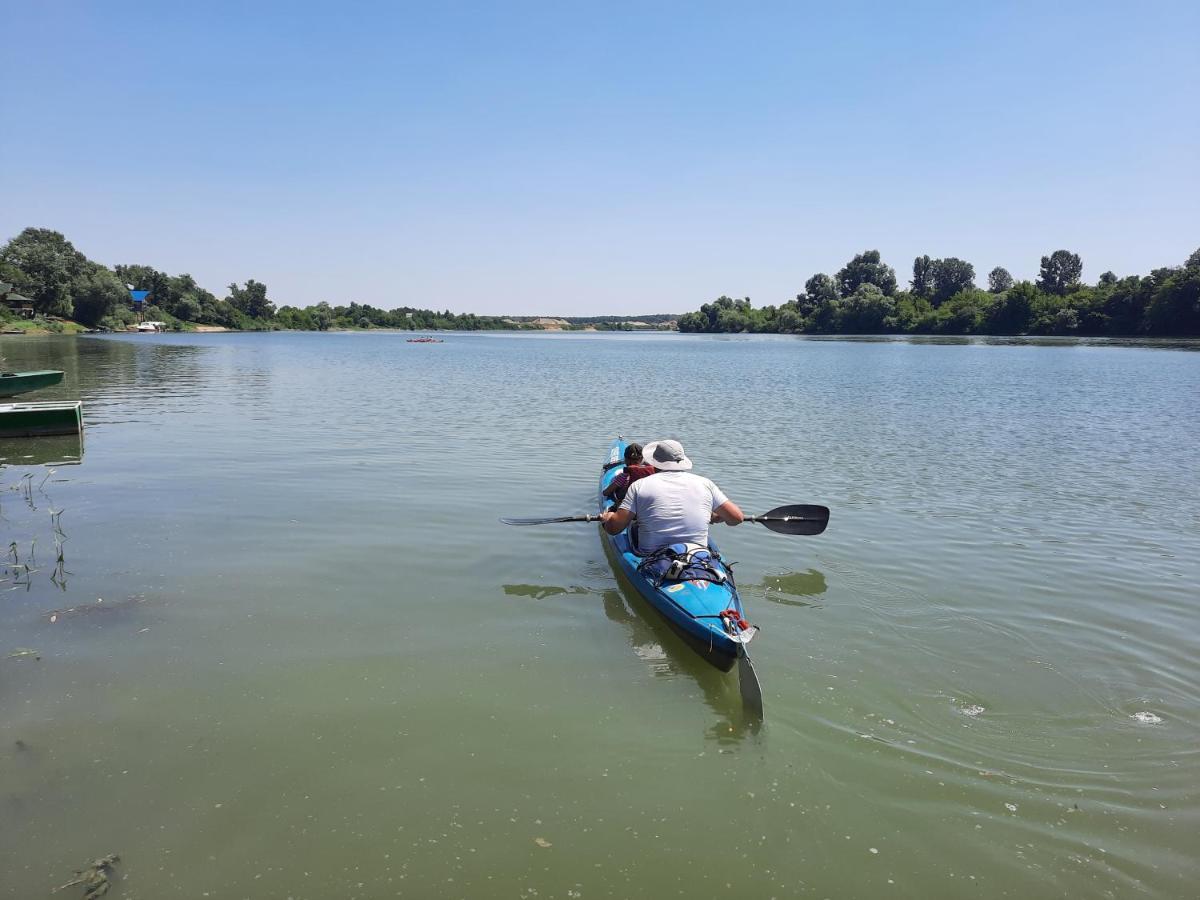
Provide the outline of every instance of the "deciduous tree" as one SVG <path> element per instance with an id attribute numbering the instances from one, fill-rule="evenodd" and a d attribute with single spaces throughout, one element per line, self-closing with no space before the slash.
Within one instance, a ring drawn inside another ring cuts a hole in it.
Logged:
<path id="1" fill-rule="evenodd" d="M 275 313 L 274 305 L 267 299 L 267 287 L 262 283 L 250 278 L 243 289 L 234 283 L 229 286 L 230 294 L 227 300 L 234 308 L 255 319 L 270 319 Z"/>
<path id="2" fill-rule="evenodd" d="M 974 282 L 975 275 L 973 265 L 960 259 L 952 257 L 932 261 L 931 272 L 933 285 L 932 302 L 937 307 L 959 293 L 975 287 Z"/>
<path id="3" fill-rule="evenodd" d="M 987 326 L 989 333 L 1002 334 L 1023 334 L 1029 330 L 1033 306 L 1038 294 L 1037 288 L 1031 282 L 1022 281 L 1001 292 L 992 292 L 999 295 L 988 316 Z"/>
<path id="4" fill-rule="evenodd" d="M 41 314 L 68 317 L 73 313 L 72 283 L 88 273 L 91 263 L 60 232 L 39 228 L 27 228 L 0 249 L 0 263 L 5 265 L 6 279 L 11 278 L 15 289 L 32 300 L 35 311 Z"/>
<path id="5" fill-rule="evenodd" d="M 897 282 L 894 270 L 882 262 L 879 250 L 869 250 L 855 256 L 836 276 L 841 297 L 848 297 L 864 284 L 872 284 L 878 287 L 884 295 L 891 296 L 896 292 Z"/>
<path id="6" fill-rule="evenodd" d="M 111 270 L 95 264 L 90 264 L 87 270 L 76 276 L 71 282 L 70 289 L 72 300 L 72 315 L 75 320 L 87 325 L 95 325 L 127 301 L 128 295 L 123 284 Z"/>
<path id="7" fill-rule="evenodd" d="M 927 299 L 932 296 L 934 287 L 933 280 L 933 260 L 927 255 L 915 257 L 913 265 L 913 274 L 911 282 L 911 292 L 914 296 Z"/>
<path id="8" fill-rule="evenodd" d="M 1014 283 L 1012 276 L 1007 269 L 997 266 L 988 274 L 988 290 L 992 293 L 1001 293 L 1010 289 Z"/>
<path id="9" fill-rule="evenodd" d="M 1038 287 L 1044 292 L 1063 296 L 1078 284 L 1082 271 L 1082 263 L 1079 255 L 1066 250 L 1057 250 L 1041 259 Z"/>

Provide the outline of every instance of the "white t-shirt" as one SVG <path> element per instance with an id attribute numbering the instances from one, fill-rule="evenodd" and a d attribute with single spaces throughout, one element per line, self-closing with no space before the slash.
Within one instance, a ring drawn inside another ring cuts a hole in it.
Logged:
<path id="1" fill-rule="evenodd" d="M 707 547 L 711 513 L 729 500 L 710 479 L 684 471 L 658 471 L 631 484 L 620 508 L 630 510 L 638 521 L 638 548 L 644 554 L 674 543 L 686 543 Z"/>

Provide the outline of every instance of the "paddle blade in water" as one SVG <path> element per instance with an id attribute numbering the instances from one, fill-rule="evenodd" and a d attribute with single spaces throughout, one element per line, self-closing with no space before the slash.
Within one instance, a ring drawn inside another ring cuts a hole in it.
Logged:
<path id="1" fill-rule="evenodd" d="M 744 709 L 747 715 L 758 720 L 762 720 L 764 715 L 761 688 L 748 654 L 743 649 L 739 656 L 738 670 L 739 674 L 739 685 Z"/>
<path id="2" fill-rule="evenodd" d="M 831 511 L 825 506 L 800 504 L 776 508 L 761 516 L 750 517 L 749 521 L 757 522 L 778 533 L 793 535 L 818 535 L 826 529 Z"/>

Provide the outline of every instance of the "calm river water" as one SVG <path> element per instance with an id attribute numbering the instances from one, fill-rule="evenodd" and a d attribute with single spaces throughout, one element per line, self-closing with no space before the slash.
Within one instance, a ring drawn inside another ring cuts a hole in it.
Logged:
<path id="1" fill-rule="evenodd" d="M 113 898 L 341 898 L 1196 897 L 1200 865 L 1200 356 L 1194 345 L 838 340 L 660 335 L 447 335 L 444 344 L 406 344 L 403 334 L 350 333 L 1 339 L 9 369 L 66 368 L 66 381 L 37 399 L 83 398 L 88 433 L 81 465 L 36 465 L 38 457 L 71 455 L 70 442 L 6 442 L 0 450 L 0 527 L 8 567 L 0 588 L 0 897 L 42 897 L 94 856 L 120 853 Z M 679 437 L 698 466 L 750 513 L 787 503 L 826 503 L 834 514 L 820 538 L 781 537 L 752 524 L 715 533 L 738 570 L 751 620 L 763 627 L 753 647 L 768 717 L 760 730 L 742 721 L 736 682 L 698 661 L 613 574 L 595 525 L 506 528 L 497 517 L 591 512 L 599 463 L 617 431 L 633 439 Z"/>

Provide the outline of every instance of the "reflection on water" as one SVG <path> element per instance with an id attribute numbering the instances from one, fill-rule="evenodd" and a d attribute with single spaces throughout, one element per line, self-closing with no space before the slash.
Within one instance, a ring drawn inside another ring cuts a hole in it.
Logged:
<path id="1" fill-rule="evenodd" d="M 0 438 L 0 466 L 55 466 L 78 465 L 83 461 L 84 441 L 82 434 L 70 435 L 43 436 L 30 438 Z"/>
<path id="2" fill-rule="evenodd" d="M 655 677 L 691 679 L 700 688 L 704 701 L 718 717 L 706 731 L 708 738 L 724 745 L 735 744 L 749 736 L 759 733 L 762 721 L 743 712 L 740 693 L 737 688 L 736 672 L 722 673 L 699 657 L 670 627 L 664 618 L 637 591 L 618 570 L 610 542 L 603 540 L 606 557 L 612 565 L 617 591 L 608 590 L 604 594 L 605 615 L 611 620 L 624 625 L 635 654 L 641 659 L 650 663 Z"/>
<path id="3" fill-rule="evenodd" d="M 272 377 L 268 354 L 262 359 L 259 354 L 238 354 L 225 347 L 163 342 L 148 343 L 143 336 L 81 340 L 82 350 L 78 358 L 77 389 L 85 404 L 85 421 L 91 425 L 144 420 L 161 412 L 176 412 L 190 402 L 208 404 L 215 400 L 231 405 L 244 404 L 256 406 L 269 399 Z"/>
<path id="4" fill-rule="evenodd" d="M 1189 338 L 1104 337 L 1018 336 L 970 335 L 933 335 L 911 334 L 907 335 L 795 335 L 791 339 L 804 341 L 870 344 L 874 343 L 909 344 L 919 346 L 970 346 L 1072 348 L 1136 348 L 1164 350 L 1200 351 L 1200 339 Z"/>
<path id="5" fill-rule="evenodd" d="M 810 607 L 819 605 L 815 602 L 796 599 L 802 597 L 820 595 L 826 593 L 827 587 L 825 575 L 816 569 L 809 569 L 805 571 L 766 576 L 760 583 L 750 588 L 754 595 L 775 603 L 787 606 Z"/>
<path id="6" fill-rule="evenodd" d="M 566 587 L 550 585 L 508 584 L 502 586 L 506 595 L 540 599 L 582 595 L 599 596 L 603 613 L 608 620 L 622 626 L 634 656 L 644 664 L 655 679 L 686 679 L 700 689 L 702 698 L 718 717 L 706 730 L 709 738 L 725 745 L 733 744 L 759 731 L 762 721 L 743 715 L 735 673 L 722 673 L 702 660 L 667 624 L 656 610 L 615 570 L 598 578 L 614 586 L 593 588 L 577 586 Z M 606 553 L 612 553 L 605 540 Z"/>

